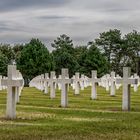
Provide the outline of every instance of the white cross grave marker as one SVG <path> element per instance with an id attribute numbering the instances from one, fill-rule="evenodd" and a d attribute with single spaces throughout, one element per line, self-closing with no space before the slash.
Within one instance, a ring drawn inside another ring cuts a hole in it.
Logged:
<path id="1" fill-rule="evenodd" d="M 93 70 L 92 73 L 92 78 L 90 80 L 92 86 L 91 95 L 91 99 L 96 100 L 97 98 L 97 88 L 96 90 L 97 86 L 97 83 L 101 81 L 101 80 L 97 78 L 97 71 Z"/>
<path id="2" fill-rule="evenodd" d="M 48 86 L 49 78 L 49 74 L 47 73 L 45 73 L 44 85 L 45 89 L 44 93 L 47 94 L 48 92 Z"/>
<path id="3" fill-rule="evenodd" d="M 84 84 L 85 78 L 84 74 L 82 74 L 80 80 L 80 84 L 81 90 L 84 90 L 85 86 Z"/>
<path id="4" fill-rule="evenodd" d="M 68 105 L 68 86 L 71 82 L 71 79 L 69 79 L 68 74 L 68 69 L 62 69 L 61 72 L 62 76 L 61 74 L 61 79 L 58 79 L 58 83 L 61 83 L 61 107 L 67 107 Z"/>
<path id="5" fill-rule="evenodd" d="M 111 85 L 110 96 L 115 96 L 115 72 L 111 72 Z"/>
<path id="6" fill-rule="evenodd" d="M 1 79 L 2 81 L 2 76 L 0 74 L 0 91 L 2 90 Z"/>
<path id="7" fill-rule="evenodd" d="M 80 92 L 80 80 L 79 75 L 80 75 L 78 71 L 76 74 L 75 72 L 75 77 L 74 81 L 75 85 L 75 95 L 78 95 Z"/>
<path id="8" fill-rule="evenodd" d="M 6 118 L 11 119 L 15 119 L 16 117 L 16 106 L 15 97 L 16 91 L 16 87 L 18 87 L 22 86 L 23 82 L 23 80 L 17 80 L 16 77 L 16 66 L 14 65 L 8 65 L 8 79 L 3 79 L 2 81 L 2 85 L 7 86 L 7 93 L 8 91 L 7 95 L 7 99 L 6 112 Z"/>
<path id="9" fill-rule="evenodd" d="M 121 86 L 121 82 L 120 84 L 116 83 L 116 82 L 115 80 L 115 84 L 117 91 Z M 122 77 L 117 74 L 116 77 L 116 79 L 120 79 Z"/>
<path id="10" fill-rule="evenodd" d="M 123 70 L 123 79 L 116 79 L 116 82 L 120 84 L 121 82 L 123 84 L 123 88 L 122 103 L 122 110 L 125 111 L 130 111 L 130 88 L 131 84 L 137 84 L 138 82 L 138 80 L 134 78 L 130 78 L 131 74 L 131 69 L 128 67 L 124 67 Z"/>
<path id="11" fill-rule="evenodd" d="M 16 87 L 15 92 L 16 98 L 15 102 L 16 100 L 16 103 L 19 103 L 20 102 L 19 93 L 19 87 Z M 19 70 L 16 70 L 16 77 L 15 78 L 17 79 L 19 75 Z"/>
<path id="12" fill-rule="evenodd" d="M 51 99 L 55 98 L 55 84 L 57 81 L 56 77 L 55 76 L 55 71 L 52 71 L 50 77 L 49 81 L 50 89 L 50 97 Z"/>
<path id="13" fill-rule="evenodd" d="M 137 92 L 138 90 L 139 83 L 137 84 L 132 85 L 134 86 L 134 92 Z M 139 77 L 135 72 L 134 77 L 135 78 L 138 80 L 139 80 Z"/>
<path id="14" fill-rule="evenodd" d="M 106 91 L 109 91 L 109 85 L 110 75 L 108 73 L 106 76 Z"/>

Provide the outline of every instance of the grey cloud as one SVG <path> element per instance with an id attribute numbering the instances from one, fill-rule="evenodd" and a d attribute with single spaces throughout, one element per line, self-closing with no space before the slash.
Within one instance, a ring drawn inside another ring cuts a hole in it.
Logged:
<path id="1" fill-rule="evenodd" d="M 15 43 L 25 43 L 29 41 L 32 37 L 38 38 L 41 40 L 51 49 L 50 45 L 53 41 L 57 37 L 61 34 L 66 34 L 70 36 L 73 40 L 76 45 L 81 44 L 79 45 L 86 44 L 90 41 L 99 36 L 99 33 L 109 30 L 111 28 L 115 28 L 120 29 L 123 33 L 127 33 L 132 31 L 133 29 L 140 30 L 140 21 L 139 17 L 140 11 L 139 7 L 140 7 L 140 0 L 125 0 L 123 1 L 119 0 L 115 1 L 111 0 L 97 0 L 99 1 L 93 0 L 21 0 L 5 0 L 0 3 L 0 10 L 5 12 L 0 12 L 0 42 L 5 42 L 14 44 Z"/>
<path id="2" fill-rule="evenodd" d="M 0 9 L 1 13 L 2 11 L 4 12 L 12 10 L 16 10 L 22 8 L 22 9 L 32 7 L 57 7 L 62 6 L 70 2 L 69 0 L 1 0 L 0 3 Z"/>
<path id="3" fill-rule="evenodd" d="M 53 16 L 42 16 L 38 17 L 38 19 L 47 20 L 61 20 L 70 19 L 74 19 L 74 17 L 70 16 L 59 16 L 55 15 Z"/>

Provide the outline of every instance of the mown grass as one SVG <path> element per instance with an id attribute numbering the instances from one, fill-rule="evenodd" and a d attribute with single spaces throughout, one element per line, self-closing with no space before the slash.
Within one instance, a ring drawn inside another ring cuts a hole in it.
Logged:
<path id="1" fill-rule="evenodd" d="M 90 100 L 90 94 L 91 90 L 90 87 L 80 92 L 80 95 L 75 96 L 73 90 L 70 89 L 69 94 L 69 104 L 68 108 L 60 108 L 60 91 L 56 90 L 56 99 L 50 99 L 48 95 L 43 94 L 43 92 L 39 91 L 34 88 L 24 88 L 22 94 L 20 102 L 17 106 L 17 120 L 5 120 L 5 115 L 6 91 L 0 91 L 0 140 L 6 140 L 4 139 L 13 140 L 74 140 L 107 140 L 140 140 L 140 90 L 136 93 L 134 93 L 132 88 L 131 97 L 131 112 L 125 112 L 121 111 L 122 97 L 122 89 L 118 90 L 115 97 L 110 97 L 108 92 L 106 92 L 104 88 L 98 87 L 98 100 Z"/>

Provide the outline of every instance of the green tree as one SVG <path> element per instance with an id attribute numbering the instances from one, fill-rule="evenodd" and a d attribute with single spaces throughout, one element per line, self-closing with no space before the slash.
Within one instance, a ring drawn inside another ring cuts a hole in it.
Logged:
<path id="1" fill-rule="evenodd" d="M 89 43 L 89 49 L 87 51 L 83 51 L 85 52 L 81 54 L 79 61 L 80 68 L 80 72 L 87 75 L 88 76 L 92 75 L 91 74 L 91 70 L 97 70 L 99 75 L 100 76 L 101 76 L 108 72 L 108 64 L 106 59 L 104 55 L 100 52 L 99 47 L 98 49 L 94 43 Z"/>
<path id="2" fill-rule="evenodd" d="M 109 63 L 109 69 L 110 71 L 114 70 L 116 73 L 121 60 L 120 56 L 121 57 L 120 51 L 122 46 L 122 44 L 123 42 L 121 38 L 121 34 L 120 30 L 114 29 L 115 30 L 110 30 L 106 32 L 101 33 L 99 38 L 94 40 L 96 41 L 95 42 L 97 45 L 99 47 L 106 57 Z"/>
<path id="3" fill-rule="evenodd" d="M 55 65 L 55 70 L 57 75 L 60 75 L 61 73 L 61 69 L 64 68 L 68 68 L 69 70 L 69 74 L 71 78 L 72 74 L 73 76 L 74 74 L 78 69 L 78 64 L 76 60 L 70 53 L 63 51 L 60 50 L 58 51 L 53 52 L 54 59 Z"/>
<path id="4" fill-rule="evenodd" d="M 7 73 L 7 69 L 8 63 L 8 59 L 0 50 L 0 75 L 5 75 L 6 77 Z"/>
<path id="5" fill-rule="evenodd" d="M 23 44 L 16 44 L 16 46 L 15 44 L 13 48 L 12 48 L 14 53 L 15 59 L 16 61 L 20 55 L 22 50 L 24 46 Z"/>
<path id="6" fill-rule="evenodd" d="M 0 44 L 0 50 L 3 55 L 8 58 L 8 63 L 9 63 L 13 62 L 11 61 L 15 59 L 14 53 L 12 47 L 8 44 Z"/>
<path id="7" fill-rule="evenodd" d="M 82 55 L 80 54 L 86 53 L 88 49 L 87 46 L 76 46 L 74 49 L 74 53 L 75 57 L 77 60 L 78 62 L 80 57 Z"/>
<path id="8" fill-rule="evenodd" d="M 53 69 L 53 61 L 52 57 L 49 52 L 47 48 L 45 46 L 39 39 L 33 39 L 29 42 L 31 43 L 26 44 L 23 48 L 20 55 L 17 60 L 17 65 L 19 69 L 22 73 L 26 81 L 30 79 L 30 80 L 36 76 L 44 73 L 49 72 Z"/>
<path id="9" fill-rule="evenodd" d="M 78 65 L 77 61 L 75 57 L 75 50 L 73 46 L 72 40 L 66 35 L 62 35 L 59 37 L 55 40 L 54 39 L 54 43 L 52 43 L 52 48 L 53 46 L 54 50 L 52 53 L 54 59 L 55 65 L 55 70 L 57 74 L 57 75 L 61 74 L 61 69 L 64 68 L 68 68 L 69 70 L 70 77 L 71 76 L 77 71 Z"/>
<path id="10" fill-rule="evenodd" d="M 62 50 L 69 53 L 73 54 L 74 53 L 74 49 L 72 40 L 70 39 L 71 38 L 66 35 L 65 34 L 61 35 L 60 34 L 60 38 L 59 36 L 56 40 L 53 41 L 55 42 L 50 45 L 56 50 Z"/>
<path id="11" fill-rule="evenodd" d="M 124 43 L 123 47 L 123 51 L 122 52 L 125 58 L 126 58 L 125 61 L 125 65 L 127 65 L 131 67 L 133 72 L 139 73 L 140 69 L 139 65 L 140 61 L 140 33 L 136 31 L 132 31 L 134 32 L 131 32 L 125 35 L 123 39 Z"/>

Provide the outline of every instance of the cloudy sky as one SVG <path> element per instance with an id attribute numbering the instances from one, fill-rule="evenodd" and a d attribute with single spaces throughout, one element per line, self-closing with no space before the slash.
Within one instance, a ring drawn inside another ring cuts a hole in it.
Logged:
<path id="1" fill-rule="evenodd" d="M 66 34 L 70 36 L 73 40 L 75 44 L 83 45 L 92 40 L 98 37 L 101 32 L 116 28 L 121 30 L 123 34 L 130 32 L 134 29 L 138 31 L 140 30 L 140 0 L 0 0 L 0 43 L 12 43 L 10 44 L 18 43 L 24 43 L 28 42 L 32 38 L 38 38 L 44 42 L 50 48 L 50 43 L 58 36 L 61 34 Z"/>

